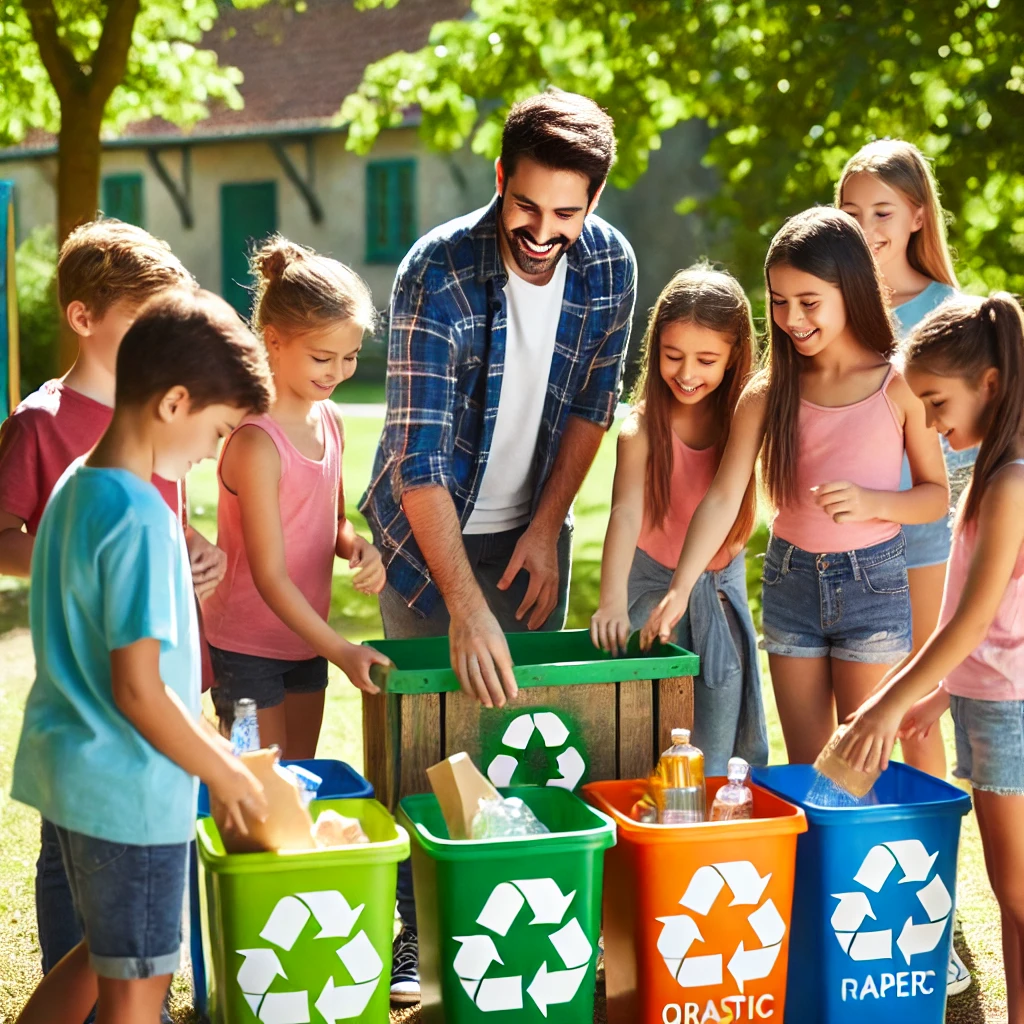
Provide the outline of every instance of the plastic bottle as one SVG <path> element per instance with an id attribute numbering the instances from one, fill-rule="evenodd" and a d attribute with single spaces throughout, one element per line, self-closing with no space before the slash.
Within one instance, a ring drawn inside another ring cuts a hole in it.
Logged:
<path id="1" fill-rule="evenodd" d="M 659 823 L 664 824 L 684 824 L 704 822 L 706 815 L 706 802 L 703 753 L 690 743 L 690 730 L 681 728 L 672 730 L 672 746 L 662 754 L 651 780 L 651 791 L 659 811 Z"/>
<path id="2" fill-rule="evenodd" d="M 749 765 L 743 758 L 733 757 L 728 762 L 727 771 L 728 783 L 719 789 L 714 799 L 709 817 L 709 821 L 724 821 L 749 819 L 753 817 L 753 795 L 746 783 L 749 772 Z"/>
<path id="3" fill-rule="evenodd" d="M 237 756 L 243 753 L 260 749 L 260 744 L 256 702 L 250 698 L 236 701 L 234 709 L 234 720 L 231 731 L 231 741 L 233 753 Z"/>

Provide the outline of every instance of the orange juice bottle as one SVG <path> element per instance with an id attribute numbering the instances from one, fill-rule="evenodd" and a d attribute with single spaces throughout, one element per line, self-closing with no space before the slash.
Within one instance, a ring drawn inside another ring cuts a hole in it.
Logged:
<path id="1" fill-rule="evenodd" d="M 690 743 L 690 730 L 681 728 L 672 730 L 672 746 L 662 754 L 651 780 L 651 791 L 658 809 L 660 824 L 686 824 L 706 821 L 706 802 L 703 753 Z"/>

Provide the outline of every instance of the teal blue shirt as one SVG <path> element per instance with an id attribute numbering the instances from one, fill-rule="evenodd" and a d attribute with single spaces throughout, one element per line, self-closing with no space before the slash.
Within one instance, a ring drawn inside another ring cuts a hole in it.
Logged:
<path id="1" fill-rule="evenodd" d="M 187 842 L 194 826 L 195 780 L 146 741 L 113 701 L 110 653 L 147 637 L 160 641 L 160 678 L 198 717 L 200 692 L 197 615 L 183 530 L 155 487 L 126 470 L 89 468 L 80 459 L 70 466 L 53 490 L 39 527 L 32 556 L 30 619 L 37 675 L 28 698 L 13 774 L 12 797 L 38 809 L 44 818 L 66 829 L 113 842 L 142 846 Z"/>
<path id="2" fill-rule="evenodd" d="M 912 299 L 896 307 L 892 311 L 895 316 L 899 326 L 899 333 L 902 338 L 908 335 L 911 329 L 950 296 L 957 294 L 956 289 L 949 285 L 938 281 L 932 281 L 925 289 Z"/>

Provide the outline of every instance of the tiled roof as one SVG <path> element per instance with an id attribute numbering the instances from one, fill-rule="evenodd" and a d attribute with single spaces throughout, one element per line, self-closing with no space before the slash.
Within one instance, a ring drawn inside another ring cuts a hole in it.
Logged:
<path id="1" fill-rule="evenodd" d="M 248 134 L 265 130 L 303 129 L 326 126 L 337 113 L 345 96 L 356 88 L 367 65 L 397 50 L 416 50 L 425 45 L 434 22 L 461 18 L 468 12 L 469 0 L 402 0 L 392 9 L 356 10 L 351 0 L 309 0 L 303 13 L 273 3 L 255 10 L 225 9 L 201 45 L 217 52 L 221 64 L 238 67 L 245 76 L 239 90 L 245 101 L 244 109 L 235 111 L 218 104 L 211 109 L 211 116 L 186 131 L 159 118 L 132 123 L 121 138 L 141 138 Z M 33 130 L 17 148 L 27 150 L 53 146 L 54 136 Z"/>

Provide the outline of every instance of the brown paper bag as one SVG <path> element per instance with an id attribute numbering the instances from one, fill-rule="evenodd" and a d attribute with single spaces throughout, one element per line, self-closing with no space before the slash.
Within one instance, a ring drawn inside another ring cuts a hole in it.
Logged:
<path id="1" fill-rule="evenodd" d="M 849 727 L 845 724 L 839 726 L 814 763 L 815 770 L 855 797 L 861 798 L 867 795 L 881 774 L 879 770 L 869 773 L 856 770 L 844 759 L 839 754 L 836 749 Z"/>
<path id="2" fill-rule="evenodd" d="M 460 752 L 427 769 L 427 775 L 438 801 L 451 839 L 468 839 L 471 835 L 472 822 L 479 809 L 479 800 L 484 799 L 496 799 L 501 795 L 478 770 L 466 752 Z"/>
<path id="3" fill-rule="evenodd" d="M 312 833 L 312 818 L 302 799 L 300 788 L 274 770 L 280 756 L 278 749 L 262 749 L 241 754 L 242 761 L 263 785 L 268 807 L 267 818 L 262 822 L 243 809 L 248 835 L 243 835 L 229 825 L 223 804 L 211 799 L 211 811 L 228 853 L 306 850 L 317 849 Z"/>

